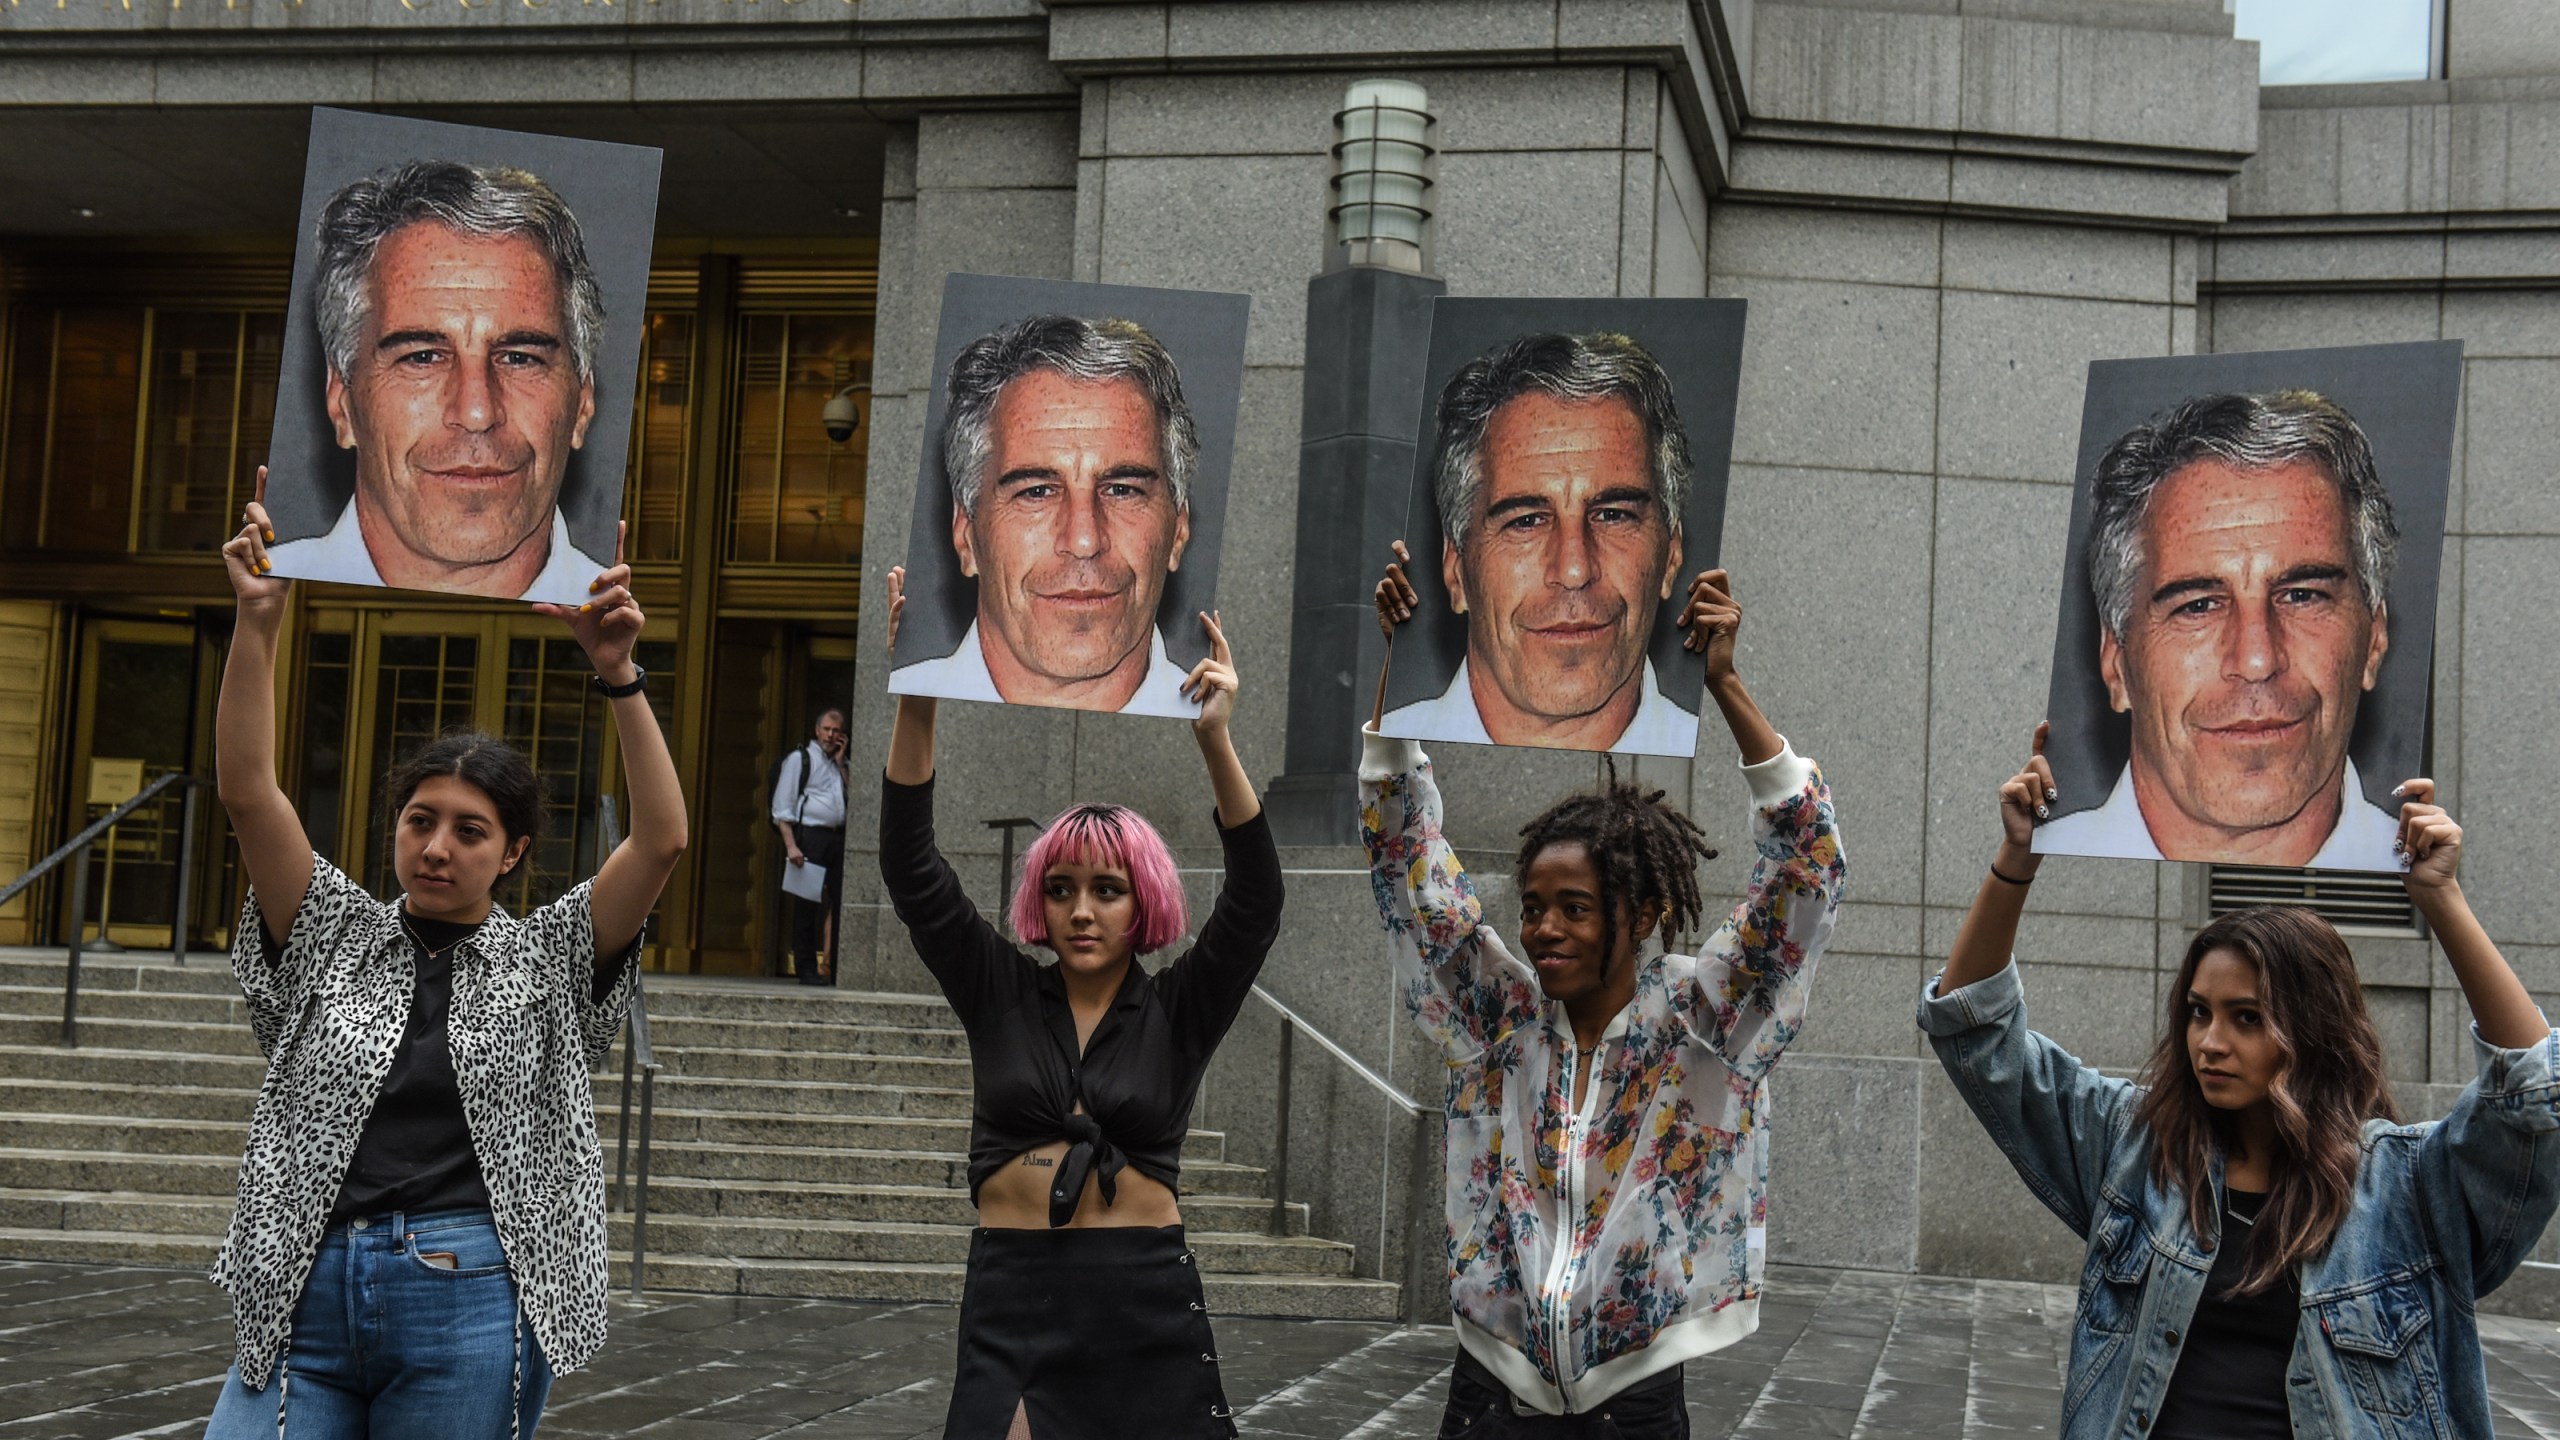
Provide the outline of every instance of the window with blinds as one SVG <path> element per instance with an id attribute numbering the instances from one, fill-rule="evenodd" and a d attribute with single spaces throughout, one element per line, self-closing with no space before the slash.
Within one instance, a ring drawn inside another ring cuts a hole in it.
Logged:
<path id="1" fill-rule="evenodd" d="M 2394 875 L 2215 865 L 2208 867 L 2208 915 L 2213 918 L 2250 906 L 2285 905 L 2309 908 L 2341 928 L 2403 934 L 2420 933 L 2417 916 L 2400 878 Z"/>

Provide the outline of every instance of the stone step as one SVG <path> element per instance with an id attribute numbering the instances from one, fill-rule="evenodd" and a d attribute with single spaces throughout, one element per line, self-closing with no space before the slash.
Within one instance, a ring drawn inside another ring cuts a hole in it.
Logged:
<path id="1" fill-rule="evenodd" d="M 648 1230 L 651 1256 L 851 1261 L 872 1264 L 965 1263 L 974 1231 L 969 1225 L 836 1220 L 711 1218 L 661 1215 L 653 1209 Z M 1354 1252 L 1345 1244 L 1301 1237 L 1273 1237 L 1256 1233 L 1190 1231 L 1187 1236 L 1205 1271 L 1347 1277 L 1351 1272 Z M 627 1251 L 630 1241 L 630 1216 L 612 1217 L 611 1244 Z"/>
<path id="2" fill-rule="evenodd" d="M 230 1123 L 244 1130 L 254 1108 L 257 1092 L 254 1088 L 176 1087 L 80 1080 L 0 1077 L 0 1128 L 13 1128 L 20 1115 L 75 1115 L 180 1119 Z"/>
<path id="3" fill-rule="evenodd" d="M 138 991 L 236 996 L 239 990 L 223 953 L 194 951 L 185 967 L 173 965 L 167 953 L 116 956 L 84 952 L 81 976 L 82 995 L 114 991 Z M 13 946 L 0 954 L 0 986 L 24 986 L 47 990 L 55 997 L 51 1012 L 58 1018 L 68 952 L 58 948 L 47 950 Z"/>
<path id="4" fill-rule="evenodd" d="M 730 1080 L 661 1074 L 654 1087 L 654 1106 L 708 1112 L 762 1112 L 767 1114 L 894 1116 L 925 1119 L 967 1119 L 972 1111 L 973 1091 L 967 1086 L 862 1085 L 809 1081 Z M 597 1076 L 594 1094 L 600 1122 L 617 1115 L 622 1097 L 622 1074 L 617 1064 Z M 638 1088 L 635 1081 L 632 1105 L 638 1106 Z"/>
<path id="5" fill-rule="evenodd" d="M 653 1176 L 741 1182 L 945 1186 L 966 1192 L 968 1158 L 959 1151 L 924 1151 L 744 1145 L 714 1142 L 655 1143 L 652 1152 Z M 1213 1161 L 1187 1162 L 1181 1176 L 1181 1194 L 1198 1192 L 1237 1196 L 1268 1194 L 1269 1175 L 1260 1169 Z"/>
<path id="6" fill-rule="evenodd" d="M 965 1189 L 942 1185 L 877 1185 L 810 1183 L 750 1185 L 653 1173 L 649 1193 L 653 1224 L 658 1216 L 841 1220 L 859 1222 L 973 1225 L 977 1215 Z M 1271 1205 L 1267 1199 L 1186 1193 L 1180 1202 L 1186 1223 L 1214 1230 L 1260 1232 L 1268 1228 Z M 1307 1234 L 1308 1207 L 1295 1201 L 1286 1208 L 1287 1235 Z M 613 1156 L 607 1151 L 609 1181 Z"/>
<path id="7" fill-rule="evenodd" d="M 662 1065 L 661 1081 L 670 1076 L 750 1081 L 770 1080 L 966 1089 L 972 1083 L 969 1062 L 964 1058 L 875 1055 L 766 1049 L 701 1049 L 655 1046 L 653 1052 Z M 620 1076 L 619 1055 L 610 1058 L 604 1073 Z"/>
<path id="8" fill-rule="evenodd" d="M 833 1150 L 965 1153 L 971 1139 L 968 1119 L 928 1119 L 858 1115 L 814 1116 L 769 1113 L 675 1110 L 660 1102 L 653 1110 L 653 1144 L 711 1143 L 761 1147 L 785 1147 L 815 1152 Z M 1182 1153 L 1185 1164 L 1219 1160 L 1224 1156 L 1224 1136 L 1217 1131 L 1193 1130 L 1187 1134 Z"/>
<path id="9" fill-rule="evenodd" d="M 63 1048 L 56 1034 L 34 1044 L 0 1044 L 0 1077 L 131 1084 L 170 1088 L 191 1087 L 256 1090 L 263 1081 L 267 1062 L 258 1055 L 202 1055 L 151 1050 L 122 1049 L 87 1040 L 77 1048 Z"/>
<path id="10" fill-rule="evenodd" d="M 806 1020 L 776 1021 L 663 1016 L 651 1011 L 652 1040 L 657 1049 L 730 1050 L 770 1050 L 967 1059 L 969 1039 L 963 1030 L 854 1023 L 826 1023 Z"/>
<path id="11" fill-rule="evenodd" d="M 248 1022 L 247 1004 L 234 987 L 224 994 L 179 991 L 91 988 L 85 967 L 77 1014 L 84 1031 L 91 1022 L 114 1019 L 149 1019 L 197 1024 L 245 1026 Z M 60 983 L 49 986 L 0 985 L 0 1017 L 46 1021 L 58 1026 L 63 1008 Z"/>
<path id="12" fill-rule="evenodd" d="M 235 1165 L 245 1147 L 247 1116 L 229 1122 L 123 1116 L 28 1114 L 6 1116 L 6 1136 L 15 1148 L 83 1153 L 111 1152 L 137 1156 L 226 1157 Z"/>
<path id="13" fill-rule="evenodd" d="M 5 1146 L 0 1148 L 0 1188 L 76 1191 L 130 1191 L 228 1199 L 236 1194 L 239 1151 L 226 1157 L 102 1152 L 73 1152 Z"/>
<path id="14" fill-rule="evenodd" d="M 892 1265 L 841 1262 L 660 1256 L 652 1252 L 647 1263 L 648 1290 L 856 1300 L 878 1303 L 958 1303 L 962 1292 L 963 1266 L 957 1263 Z M 1391 1321 L 1397 1317 L 1398 1287 L 1376 1280 L 1203 1272 L 1202 1281 L 1211 1315 L 1242 1315 L 1286 1318 Z M 628 1289 L 628 1254 L 616 1254 L 612 1268 L 614 1286 Z"/>
<path id="15" fill-rule="evenodd" d="M 0 1188 L 0 1227 L 101 1231 L 131 1234 L 184 1235 L 220 1235 L 227 1230 L 234 1203 L 229 1199 L 123 1191 L 70 1191 Z"/>
<path id="16" fill-rule="evenodd" d="M 957 1014 L 938 996 L 889 992 L 838 991 L 827 987 L 806 987 L 785 983 L 747 987 L 731 981 L 714 988 L 711 982 L 687 983 L 679 978 L 651 976 L 646 979 L 646 1001 L 652 1020 L 681 1018 L 875 1025 L 896 1028 L 959 1029 Z"/>
<path id="17" fill-rule="evenodd" d="M 204 1024 L 182 1021 L 83 1017 L 77 1027 L 80 1047 L 131 1049 L 168 1054 L 255 1056 L 259 1054 L 251 1030 L 244 1024 Z M 62 1036 L 58 1011 L 51 1017 L 0 1016 L 0 1045 L 59 1045 Z"/>
<path id="18" fill-rule="evenodd" d="M 210 1266 L 222 1244 L 222 1234 L 134 1234 L 111 1230 L 48 1229 L 27 1227 L 0 1227 L 0 1259 L 132 1264 L 202 1270 Z"/>

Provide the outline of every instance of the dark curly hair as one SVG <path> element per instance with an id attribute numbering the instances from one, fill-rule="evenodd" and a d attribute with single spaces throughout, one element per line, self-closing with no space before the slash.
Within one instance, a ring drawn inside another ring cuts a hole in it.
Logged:
<path id="1" fill-rule="evenodd" d="M 1703 910 L 1696 872 L 1697 864 L 1718 855 L 1700 828 L 1687 816 L 1666 802 L 1666 791 L 1620 780 L 1613 760 L 1604 756 L 1608 777 L 1598 790 L 1568 796 L 1522 827 L 1514 880 L 1525 885 L 1530 864 L 1551 845 L 1578 844 L 1589 854 L 1597 877 L 1603 922 L 1603 955 L 1614 955 L 1622 910 L 1630 920 L 1659 908 L 1662 913 L 1660 933 L 1666 937 L 1687 933 L 1701 921 Z"/>

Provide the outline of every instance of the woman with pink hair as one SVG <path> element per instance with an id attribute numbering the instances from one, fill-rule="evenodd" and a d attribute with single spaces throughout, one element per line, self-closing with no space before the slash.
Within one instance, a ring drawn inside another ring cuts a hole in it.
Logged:
<path id="1" fill-rule="evenodd" d="M 968 1264 L 947 1440 L 1233 1436 L 1196 1264 L 1185 1245 L 1176 1187 L 1191 1107 L 1210 1057 L 1240 1010 L 1278 930 L 1284 886 L 1271 830 L 1228 735 L 1239 679 L 1216 616 L 1202 614 L 1214 653 L 1191 670 L 1183 688 L 1202 708 L 1192 727 L 1209 773 L 1225 860 L 1225 885 L 1191 949 L 1150 973 L 1137 958 L 1173 945 L 1187 929 L 1174 858 L 1153 826 L 1127 807 L 1085 803 L 1060 814 L 1031 846 L 1008 910 L 1015 934 L 1056 957 L 1049 965 L 1002 935 L 972 904 L 936 845 L 933 826 L 935 699 L 899 696 L 881 801 L 880 866 L 897 914 L 969 1035 L 975 1096 L 968 1176 L 979 1219 Z M 891 643 L 904 604 L 902 567 L 889 573 Z"/>

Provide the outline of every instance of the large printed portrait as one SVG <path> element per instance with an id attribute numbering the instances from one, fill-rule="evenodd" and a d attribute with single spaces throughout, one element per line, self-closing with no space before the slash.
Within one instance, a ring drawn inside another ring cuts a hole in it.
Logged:
<path id="1" fill-rule="evenodd" d="M 649 149 L 320 108 L 313 118 L 265 504 L 275 529 L 274 572 L 285 577 L 577 605 L 615 554 L 662 152 Z"/>
<path id="2" fill-rule="evenodd" d="M 1418 612 L 1398 637 L 1381 733 L 1402 738 L 1691 757 L 1705 681 L 1703 657 L 1684 650 L 1678 625 L 1691 577 L 1716 565 L 1724 513 L 1746 305 L 1741 300 L 1441 299 L 1435 301 L 1423 417 L 1405 529 Z"/>
<path id="3" fill-rule="evenodd" d="M 907 566 L 908 602 L 888 677 L 891 693 L 1151 715 L 1196 716 L 1181 683 L 1211 648 L 1198 613 L 1214 609 L 1219 552 L 1242 379 L 1248 296 L 958 274 L 946 281 Z"/>
<path id="4" fill-rule="evenodd" d="M 2396 872 L 2397 784 L 2424 771 L 2435 607 L 2461 368 L 2460 342 L 2105 361 L 2091 366 L 2048 710 L 2059 799 L 2036 836 L 2038 852 L 2295 868 Z"/>

